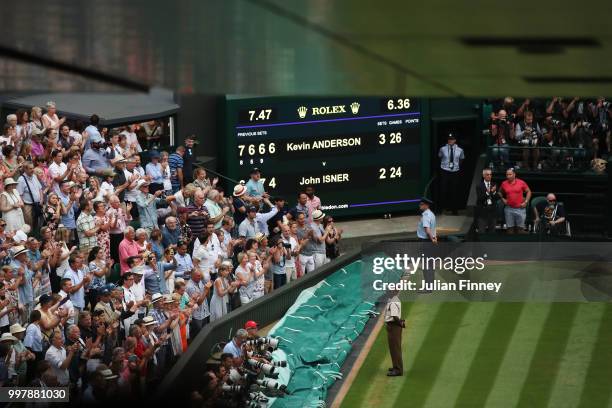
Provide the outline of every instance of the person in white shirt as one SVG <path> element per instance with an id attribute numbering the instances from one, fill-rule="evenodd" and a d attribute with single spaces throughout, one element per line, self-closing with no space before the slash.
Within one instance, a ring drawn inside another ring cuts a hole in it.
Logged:
<path id="1" fill-rule="evenodd" d="M 385 317 L 384 317 L 387 329 L 388 343 L 393 367 L 388 370 L 387 376 L 403 376 L 403 363 L 401 345 L 402 329 L 405 328 L 405 324 L 401 314 L 401 302 L 396 293 L 398 292 L 390 293 L 385 310 Z"/>
<path id="2" fill-rule="evenodd" d="M 71 164 L 70 166 L 63 162 L 63 153 L 59 150 L 53 150 L 51 153 L 52 162 L 49 166 L 48 170 L 51 177 L 53 181 L 53 189 L 56 193 L 60 194 L 60 185 L 63 180 L 69 180 L 72 176 L 76 165 Z"/>
<path id="3" fill-rule="evenodd" d="M 120 133 L 126 136 L 128 146 L 131 148 L 135 149 L 138 153 L 142 152 L 142 149 L 139 143 L 136 133 L 134 132 L 135 128 L 135 125 L 129 125 Z"/>
<path id="4" fill-rule="evenodd" d="M 269 232 L 268 221 L 276 215 L 279 211 L 277 207 L 271 204 L 268 198 L 264 198 L 264 202 L 271 206 L 271 210 L 265 213 L 258 212 L 255 219 L 258 225 L 260 232 L 267 236 L 270 235 Z"/>
<path id="5" fill-rule="evenodd" d="M 142 167 L 141 163 L 141 159 L 139 155 L 132 156 L 135 163 L 134 171 L 136 171 L 140 176 L 140 178 L 144 178 L 146 175 L 145 169 Z"/>
<path id="6" fill-rule="evenodd" d="M 67 348 L 64 347 L 64 335 L 59 331 L 55 331 L 51 339 L 51 345 L 47 351 L 44 359 L 49 362 L 52 370 L 61 386 L 68 386 L 70 382 L 68 368 L 80 344 L 75 343 Z"/>
<path id="7" fill-rule="evenodd" d="M 59 309 L 62 309 L 68 311 L 68 317 L 66 321 L 67 324 L 75 324 L 75 309 L 72 302 L 69 297 L 68 300 L 65 300 L 71 290 L 72 284 L 72 280 L 69 278 L 63 278 L 60 282 L 60 287 L 61 289 L 58 293 L 61 297 Z"/>
<path id="8" fill-rule="evenodd" d="M 139 196 L 140 192 L 135 182 L 141 178 L 140 174 L 135 170 L 136 163 L 133 158 L 127 161 L 126 166 L 124 170 L 125 179 L 131 182 L 130 186 L 125 191 L 125 201 L 134 203 L 132 208 L 138 208 L 135 204 Z M 134 216 L 136 214 L 131 214 Z"/>
<path id="9" fill-rule="evenodd" d="M 285 268 L 287 276 L 287 282 L 297 279 L 297 270 L 296 266 L 295 261 L 299 254 L 299 245 L 296 239 L 291 236 L 290 229 L 289 225 L 283 224 L 281 228 L 281 238 L 285 246 L 290 245 L 288 249 L 288 254 L 285 260 Z"/>
<path id="10" fill-rule="evenodd" d="M 124 310 L 128 310 L 135 311 L 145 303 L 142 301 L 138 302 L 132 290 L 135 280 L 133 272 L 126 272 L 122 277 L 123 282 L 123 286 L 121 288 L 123 292 L 123 296 L 122 303 Z M 128 317 L 123 320 L 123 324 L 126 335 L 129 333 L 130 326 L 138 319 L 138 315 L 139 314 L 135 313 Z"/>
<path id="11" fill-rule="evenodd" d="M 209 232 L 208 227 L 203 236 L 202 236 L 205 242 L 200 244 L 198 239 L 198 246 L 193 250 L 193 261 L 196 261 L 198 269 L 199 269 L 209 281 L 210 278 L 210 274 L 215 274 L 222 261 L 221 248 L 217 235 L 213 232 Z"/>
<path id="12" fill-rule="evenodd" d="M 113 176 L 106 176 L 100 186 L 100 195 L 104 198 L 107 203 L 113 195 L 115 191 L 115 187 L 112 183 Z"/>
<path id="13" fill-rule="evenodd" d="M 132 268 L 132 272 L 134 276 L 134 285 L 130 288 L 136 302 L 144 303 L 145 299 L 146 292 L 145 285 L 145 281 L 143 278 L 145 270 L 145 266 L 137 266 Z M 143 318 L 146 312 L 146 308 L 143 306 L 141 306 L 138 311 L 138 317 Z"/>
<path id="14" fill-rule="evenodd" d="M 210 221 L 206 224 L 206 234 L 211 235 L 207 242 L 207 246 L 209 251 L 215 251 L 221 255 L 220 246 L 220 242 L 218 236 L 214 234 L 215 228 L 214 224 Z M 193 250 L 192 254 L 195 254 L 198 249 L 202 243 L 200 241 L 199 237 L 194 240 Z"/>
<path id="15" fill-rule="evenodd" d="M 51 129 L 58 130 L 62 124 L 66 121 L 66 117 L 59 118 L 57 114 L 56 105 L 53 101 L 46 102 L 46 108 L 47 112 L 43 115 L 41 119 L 43 124 L 46 129 Z"/>

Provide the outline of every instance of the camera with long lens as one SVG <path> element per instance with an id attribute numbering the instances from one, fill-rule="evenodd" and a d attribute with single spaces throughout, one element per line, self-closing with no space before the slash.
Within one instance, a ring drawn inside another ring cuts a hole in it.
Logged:
<path id="1" fill-rule="evenodd" d="M 560 120 L 556 119 L 551 119 L 551 124 L 555 127 L 562 127 L 564 126 L 564 122 Z"/>
<path id="2" fill-rule="evenodd" d="M 278 348 L 279 341 L 277 338 L 269 337 L 259 337 L 259 338 L 247 340 L 246 344 L 255 348 L 262 346 L 266 348 L 269 348 L 274 349 Z"/>
<path id="3" fill-rule="evenodd" d="M 264 389 L 272 392 L 276 395 L 289 394 L 287 390 L 287 386 L 283 384 L 279 384 L 277 381 L 269 379 L 259 379 L 255 381 L 257 385 Z"/>
<path id="4" fill-rule="evenodd" d="M 238 383 L 238 382 L 247 380 L 248 378 L 247 374 L 243 374 L 241 373 L 236 369 L 231 369 L 229 373 L 229 380 L 233 383 Z"/>
<path id="5" fill-rule="evenodd" d="M 260 393 L 255 393 L 251 392 L 250 394 L 249 392 L 249 397 L 246 402 L 246 407 L 259 408 L 266 407 L 269 400 L 269 398 L 264 395 Z"/>
<path id="6" fill-rule="evenodd" d="M 278 382 L 279 372 L 276 372 L 277 367 L 287 367 L 287 360 L 272 362 L 271 350 L 277 348 L 280 340 L 272 337 L 263 337 L 248 340 L 244 343 L 253 349 L 245 351 L 246 356 L 240 368 L 232 368 L 229 373 L 227 383 L 222 384 L 221 388 L 226 398 L 229 398 L 240 406 L 263 408 L 267 407 L 269 397 L 282 397 L 288 393 L 286 386 Z"/>
<path id="7" fill-rule="evenodd" d="M 591 123 L 586 121 L 578 121 L 577 123 L 577 127 L 581 128 L 581 127 L 586 129 L 590 129 L 591 127 Z"/>
<path id="8" fill-rule="evenodd" d="M 259 338 L 261 344 L 269 348 L 273 349 L 277 349 L 279 344 L 279 340 L 277 338 L 269 337 L 263 337 Z"/>
<path id="9" fill-rule="evenodd" d="M 241 385 L 230 385 L 226 383 L 223 383 L 221 387 L 222 391 L 230 393 L 242 393 L 245 389 L 246 388 Z"/>
<path id="10" fill-rule="evenodd" d="M 520 139 L 519 144 L 526 146 L 536 146 L 538 143 L 538 132 L 534 128 L 527 126 L 524 131 L 522 135 L 523 136 L 521 140 Z"/>
<path id="11" fill-rule="evenodd" d="M 509 120 L 506 118 L 498 118 L 494 123 L 498 126 L 504 127 L 509 125 Z"/>
<path id="12" fill-rule="evenodd" d="M 259 369 L 265 375 L 270 375 L 274 374 L 275 369 L 274 365 L 269 364 L 253 359 L 248 359 L 247 361 L 249 365 L 255 369 Z"/>
<path id="13" fill-rule="evenodd" d="M 275 390 L 279 388 L 279 385 L 277 381 L 269 379 L 258 379 L 257 381 L 256 379 L 256 384 L 262 387 L 266 388 L 270 390 Z"/>

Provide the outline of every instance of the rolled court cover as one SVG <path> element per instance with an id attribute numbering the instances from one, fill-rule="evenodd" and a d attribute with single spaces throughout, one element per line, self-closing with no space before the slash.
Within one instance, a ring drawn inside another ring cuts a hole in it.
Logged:
<path id="1" fill-rule="evenodd" d="M 336 272 L 315 286 L 303 291 L 294 304 L 274 327 L 268 335 L 280 338 L 279 348 L 273 353 L 274 360 L 287 360 L 288 364 L 286 368 L 280 368 L 278 382 L 286 384 L 289 394 L 269 402 L 275 407 L 311 407 L 324 406 L 328 388 L 341 376 L 340 369 L 352 346 L 353 341 L 363 330 L 374 309 L 374 305 L 381 293 L 364 291 L 363 287 L 370 286 L 361 279 L 372 279 L 371 274 L 362 274 L 362 261 L 356 261 Z M 391 279 L 399 279 L 398 274 Z"/>

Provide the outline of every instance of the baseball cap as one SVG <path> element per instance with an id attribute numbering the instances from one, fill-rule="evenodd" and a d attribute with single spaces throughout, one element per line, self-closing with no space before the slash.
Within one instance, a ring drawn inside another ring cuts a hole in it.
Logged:
<path id="1" fill-rule="evenodd" d="M 245 323 L 245 329 L 250 329 L 259 327 L 258 326 L 258 325 L 255 321 L 251 320 Z"/>
<path id="2" fill-rule="evenodd" d="M 429 205 L 433 205 L 433 201 L 425 197 L 423 197 L 420 199 L 420 203 L 424 203 Z"/>
<path id="3" fill-rule="evenodd" d="M 108 369 L 103 369 L 105 370 L 101 370 L 100 373 L 104 379 L 105 380 L 110 380 L 118 378 L 118 375 L 114 374 L 112 370 Z"/>

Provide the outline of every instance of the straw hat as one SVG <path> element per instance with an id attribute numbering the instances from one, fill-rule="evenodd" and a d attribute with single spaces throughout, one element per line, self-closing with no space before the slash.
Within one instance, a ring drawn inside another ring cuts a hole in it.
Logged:
<path id="1" fill-rule="evenodd" d="M 233 190 L 233 194 L 234 196 L 239 197 L 245 194 L 246 191 L 246 187 L 244 186 L 245 185 L 239 184 L 235 186 Z"/>
<path id="2" fill-rule="evenodd" d="M 312 219 L 317 221 L 322 219 L 327 215 L 320 210 L 315 210 L 312 214 Z"/>
<path id="3" fill-rule="evenodd" d="M 6 187 L 10 185 L 14 185 L 19 184 L 11 177 L 7 177 L 9 178 L 4 179 L 4 186 Z"/>
<path id="4" fill-rule="evenodd" d="M 21 333 L 26 331 L 26 329 L 18 323 L 14 323 L 16 324 L 11 325 L 9 329 L 10 330 L 10 334 L 14 334 Z"/>

